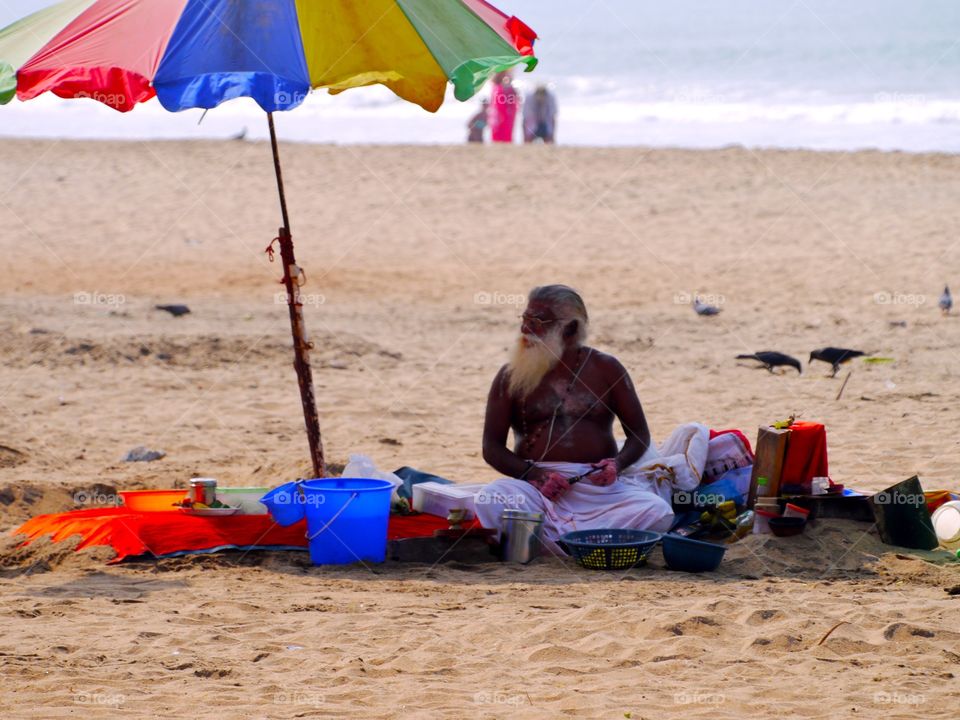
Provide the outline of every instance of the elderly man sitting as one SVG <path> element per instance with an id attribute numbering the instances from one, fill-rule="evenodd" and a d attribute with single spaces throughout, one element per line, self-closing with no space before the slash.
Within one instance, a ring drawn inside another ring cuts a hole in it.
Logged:
<path id="1" fill-rule="evenodd" d="M 626 482 L 620 475 L 645 455 L 650 445 L 650 434 L 643 410 L 627 371 L 616 358 L 585 345 L 589 319 L 581 295 L 565 285 L 550 285 L 532 289 L 522 318 L 521 333 L 509 363 L 498 372 L 489 391 L 483 438 L 483 456 L 491 466 L 508 477 L 491 483 L 477 496 L 477 514 L 484 527 L 499 527 L 502 512 L 506 507 L 544 513 L 543 540 L 548 549 L 558 552 L 556 540 L 568 531 L 596 528 L 630 528 L 666 531 L 674 520 L 671 505 L 647 485 Z M 627 440 L 619 450 L 613 434 L 614 418 L 619 419 Z M 511 427 L 516 441 L 512 450 L 506 446 Z M 569 480 L 590 473 L 572 484 Z"/>

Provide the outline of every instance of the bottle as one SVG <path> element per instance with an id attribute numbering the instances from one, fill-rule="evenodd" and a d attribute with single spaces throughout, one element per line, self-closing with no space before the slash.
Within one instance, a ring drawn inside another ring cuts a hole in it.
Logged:
<path id="1" fill-rule="evenodd" d="M 733 542 L 744 537 L 753 531 L 755 524 L 755 513 L 748 509 L 735 518 L 732 536 L 726 542 Z"/>
<path id="2" fill-rule="evenodd" d="M 756 495 L 758 497 L 767 497 L 769 494 L 769 482 L 767 477 L 761 476 L 757 478 Z"/>

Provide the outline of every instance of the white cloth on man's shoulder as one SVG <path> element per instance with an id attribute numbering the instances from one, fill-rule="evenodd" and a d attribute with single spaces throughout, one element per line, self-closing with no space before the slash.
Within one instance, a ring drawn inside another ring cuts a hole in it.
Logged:
<path id="1" fill-rule="evenodd" d="M 474 499 L 478 518 L 484 527 L 500 529 L 503 509 L 513 509 L 543 513 L 544 521 L 541 537 L 546 548 L 558 556 L 564 554 L 556 542 L 563 534 L 578 530 L 609 528 L 627 528 L 666 532 L 672 524 L 674 516 L 670 503 L 649 490 L 627 482 L 622 477 L 608 487 L 593 486 L 587 478 L 577 482 L 559 499 L 552 501 L 543 496 L 538 489 L 526 481 L 512 478 L 503 478 L 487 485 Z M 559 462 L 539 462 L 537 466 L 568 478 L 581 475 L 593 469 L 590 464 Z"/>

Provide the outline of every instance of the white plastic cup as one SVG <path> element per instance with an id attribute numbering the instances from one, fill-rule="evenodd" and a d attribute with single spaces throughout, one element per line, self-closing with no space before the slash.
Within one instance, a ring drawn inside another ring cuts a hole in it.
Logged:
<path id="1" fill-rule="evenodd" d="M 809 511 L 791 503 L 787 503 L 786 507 L 783 513 L 783 517 L 791 517 L 800 518 L 806 521 L 809 515 Z"/>
<path id="2" fill-rule="evenodd" d="M 769 520 L 779 515 L 771 510 L 755 508 L 754 511 L 755 515 L 753 529 L 753 534 L 768 534 L 772 532 L 769 525 Z"/>

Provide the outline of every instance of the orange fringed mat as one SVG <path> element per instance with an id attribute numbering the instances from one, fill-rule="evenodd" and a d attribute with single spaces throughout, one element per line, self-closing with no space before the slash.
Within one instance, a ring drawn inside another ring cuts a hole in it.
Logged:
<path id="1" fill-rule="evenodd" d="M 26 536 L 23 546 L 49 534 L 55 543 L 79 534 L 81 540 L 76 550 L 92 546 L 111 546 L 116 553 L 113 564 L 127 557 L 147 554 L 157 557 L 193 552 L 212 552 L 228 548 L 250 549 L 307 548 L 306 527 L 303 521 L 289 527 L 281 527 L 268 515 L 239 515 L 215 517 L 192 516 L 178 511 L 135 513 L 121 507 L 91 509 L 36 516 L 12 532 Z M 426 514 L 408 516 L 390 516 L 387 540 L 432 536 L 435 530 L 449 526 L 443 518 Z"/>

